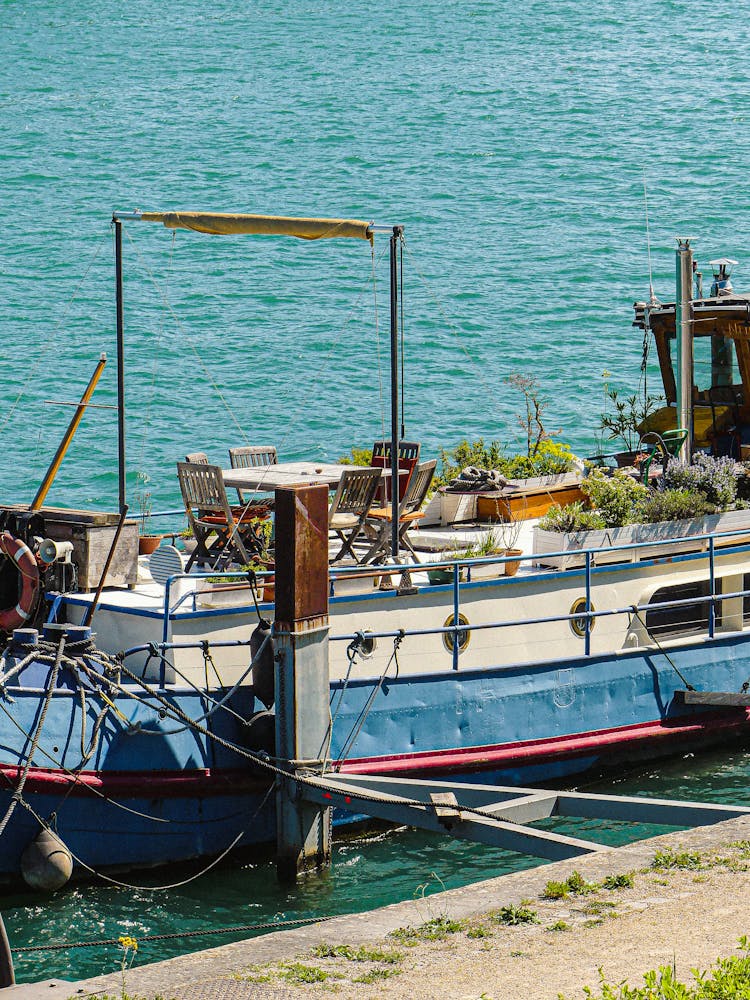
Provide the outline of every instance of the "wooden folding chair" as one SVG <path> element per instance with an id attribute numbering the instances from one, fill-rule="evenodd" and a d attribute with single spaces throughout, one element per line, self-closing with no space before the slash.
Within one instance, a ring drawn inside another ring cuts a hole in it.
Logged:
<path id="1" fill-rule="evenodd" d="M 177 469 L 179 482 L 188 521 L 196 540 L 196 548 L 186 565 L 187 572 L 194 563 L 216 569 L 223 567 L 232 562 L 243 564 L 250 562 L 250 553 L 260 555 L 263 550 L 263 544 L 255 532 L 253 522 L 268 516 L 268 506 L 264 504 L 252 504 L 240 509 L 231 507 L 228 501 L 220 467 L 207 464 L 177 462 Z"/>
<path id="2" fill-rule="evenodd" d="M 360 561 L 355 554 L 352 545 L 362 529 L 371 506 L 381 478 L 380 469 L 358 467 L 354 466 L 343 473 L 329 510 L 328 526 L 342 541 L 342 546 L 331 561 L 335 562 L 350 553 L 357 563 Z"/>
<path id="3" fill-rule="evenodd" d="M 229 449 L 230 468 L 254 468 L 278 464 L 277 448 L 273 446 L 243 446 Z M 253 494 L 244 493 L 238 486 L 237 491 L 240 503 L 245 503 Z"/>
<path id="4" fill-rule="evenodd" d="M 202 464 L 206 465 L 209 464 L 208 455 L 204 452 L 188 453 L 185 458 L 185 463 L 196 464 Z"/>
<path id="5" fill-rule="evenodd" d="M 403 500 L 415 468 L 419 459 L 421 445 L 415 442 L 399 441 L 399 470 L 406 470 L 406 474 L 399 476 L 399 500 Z M 371 466 L 378 468 L 391 468 L 391 441 L 375 441 L 373 447 Z M 392 480 L 384 478 L 382 484 L 383 490 L 380 498 L 385 502 L 391 501 L 392 495 Z"/>
<path id="6" fill-rule="evenodd" d="M 417 563 L 419 560 L 408 536 L 408 530 L 425 515 L 421 509 L 435 473 L 437 460 L 417 464 L 406 492 L 398 508 L 398 544 L 409 552 Z M 373 530 L 375 537 L 373 542 L 362 562 L 386 562 L 391 554 L 392 522 L 392 507 L 386 506 L 371 509 L 364 523 Z"/>

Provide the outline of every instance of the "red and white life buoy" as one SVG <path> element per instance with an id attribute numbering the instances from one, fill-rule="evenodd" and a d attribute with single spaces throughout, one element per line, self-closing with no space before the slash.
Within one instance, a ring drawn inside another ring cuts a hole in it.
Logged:
<path id="1" fill-rule="evenodd" d="M 33 610 L 39 587 L 39 573 L 36 560 L 32 552 L 24 542 L 16 538 L 6 530 L 0 533 L 0 552 L 8 557 L 15 565 L 21 577 L 21 594 L 16 605 L 0 610 L 0 630 L 8 632 L 25 623 Z"/>

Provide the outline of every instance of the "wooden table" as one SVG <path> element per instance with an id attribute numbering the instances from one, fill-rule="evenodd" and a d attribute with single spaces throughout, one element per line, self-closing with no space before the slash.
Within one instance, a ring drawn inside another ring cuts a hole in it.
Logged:
<path id="1" fill-rule="evenodd" d="M 326 484 L 331 488 L 337 487 L 345 471 L 355 468 L 351 465 L 301 461 L 253 467 L 226 469 L 222 471 L 225 486 L 250 491 L 271 492 L 278 488 L 302 483 L 317 484 Z M 384 479 L 391 476 L 391 469 L 379 469 Z"/>

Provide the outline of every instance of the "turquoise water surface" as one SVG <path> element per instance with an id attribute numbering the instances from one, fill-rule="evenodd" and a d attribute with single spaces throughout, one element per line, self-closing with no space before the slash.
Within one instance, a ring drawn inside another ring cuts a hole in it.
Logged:
<path id="1" fill-rule="evenodd" d="M 672 295 L 674 235 L 693 234 L 700 262 L 722 253 L 737 257 L 736 288 L 750 287 L 745 204 L 750 108 L 748 25 L 734 4 L 621 0 L 596 4 L 424 1 L 390 5 L 353 0 L 315 4 L 177 0 L 169 5 L 3 0 L 0 63 L 2 234 L 0 241 L 0 424 L 4 494 L 28 500 L 46 468 L 71 411 L 43 402 L 77 397 L 102 350 L 112 357 L 97 399 L 115 398 L 111 210 L 188 208 L 349 216 L 405 225 L 406 430 L 429 454 L 468 435 L 519 444 L 520 399 L 503 381 L 514 371 L 536 376 L 548 402 L 547 425 L 586 451 L 602 407 L 604 368 L 623 388 L 637 385 L 642 337 L 631 328 L 631 302 L 648 294 L 643 181 L 648 183 L 655 288 L 664 299 Z M 284 457 L 334 457 L 381 434 L 387 418 L 387 264 L 383 239 L 376 245 L 377 314 L 366 242 L 307 243 L 273 238 L 210 238 L 131 222 L 125 234 L 129 468 L 148 473 L 157 506 L 178 499 L 174 461 L 188 450 L 202 449 L 221 461 L 232 443 L 276 443 Z M 91 410 L 52 491 L 49 501 L 111 504 L 115 495 L 113 414 Z"/>
<path id="2" fill-rule="evenodd" d="M 593 448 L 606 368 L 614 385 L 634 390 L 638 382 L 642 335 L 631 327 L 632 301 L 649 293 L 643 180 L 647 183 L 654 282 L 663 300 L 672 297 L 675 235 L 694 235 L 700 264 L 722 254 L 736 257 L 735 288 L 750 290 L 746 169 L 750 159 L 749 26 L 740 6 L 720 0 L 708 7 L 693 0 L 515 3 L 504 0 L 278 3 L 267 0 L 115 4 L 110 0 L 0 0 L 0 198 L 0 477 L 5 501 L 32 499 L 71 412 L 48 402 L 77 398 L 103 350 L 111 359 L 95 399 L 115 401 L 112 209 L 190 209 L 352 217 L 405 226 L 406 425 L 427 458 L 468 435 L 521 445 L 520 400 L 504 381 L 513 372 L 536 376 L 547 403 L 546 423 L 584 453 Z M 149 475 L 155 508 L 177 503 L 174 462 L 189 450 L 203 450 L 222 463 L 231 444 L 273 443 L 284 458 L 334 458 L 381 435 L 387 422 L 387 243 L 307 243 L 269 238 L 218 239 L 130 222 L 125 231 L 128 443 L 132 495 L 136 470 Z M 483 878 L 518 862 L 498 853 L 407 834 L 341 843 L 331 874 L 282 893 L 266 860 L 164 894 L 104 887 L 68 889 L 49 900 L 5 899 L 3 907 L 13 944 L 151 934 L 336 912 L 413 896 L 422 884 Z M 51 504 L 113 506 L 117 497 L 115 423 L 110 410 L 91 410 L 48 498 Z M 661 794 L 747 798 L 748 758 L 741 754 L 685 761 L 637 786 Z M 116 949 L 83 950 L 18 959 L 22 978 L 91 975 L 117 966 Z M 155 960 L 204 941 L 142 945 L 142 960 Z"/>

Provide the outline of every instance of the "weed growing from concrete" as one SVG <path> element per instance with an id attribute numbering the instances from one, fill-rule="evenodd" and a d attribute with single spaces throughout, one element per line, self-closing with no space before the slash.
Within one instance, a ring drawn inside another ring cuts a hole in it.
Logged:
<path id="1" fill-rule="evenodd" d="M 397 928 L 388 935 L 408 946 L 414 946 L 422 941 L 429 941 L 444 940 L 447 936 L 462 931 L 466 922 L 453 920 L 445 916 L 441 916 L 432 919 L 417 927 Z"/>
<path id="2" fill-rule="evenodd" d="M 565 881 L 549 881 L 542 893 L 542 899 L 557 900 L 565 898 L 570 895 L 583 895 L 597 891 L 601 886 L 597 883 L 591 883 L 586 881 L 578 871 L 574 871 Z"/>
<path id="3" fill-rule="evenodd" d="M 548 926 L 545 930 L 552 932 L 560 932 L 567 931 L 572 929 L 571 925 L 564 920 L 560 919 L 553 924 Z"/>
<path id="4" fill-rule="evenodd" d="M 651 869 L 659 871 L 671 869 L 690 870 L 694 870 L 703 867 L 703 860 L 700 852 L 694 851 L 676 851 L 669 847 L 663 850 L 657 850 L 651 863 Z"/>
<path id="5" fill-rule="evenodd" d="M 467 930 L 467 937 L 471 939 L 477 939 L 491 936 L 491 931 L 480 923 L 479 925 L 472 927 Z"/>
<path id="6" fill-rule="evenodd" d="M 519 906 L 511 904 L 489 914 L 489 915 L 499 923 L 509 926 L 540 922 L 535 910 L 523 905 Z"/>
<path id="7" fill-rule="evenodd" d="M 389 978 L 400 974 L 400 970 L 389 968 L 374 968 L 353 979 L 352 983 L 369 984 Z"/>
<path id="8" fill-rule="evenodd" d="M 377 962 L 389 964 L 396 964 L 402 961 L 405 953 L 392 949 L 387 949 L 376 947 L 361 946 L 356 948 L 346 945 L 331 945 L 322 943 L 311 949 L 311 956 L 317 958 L 341 958 L 354 962 Z"/>
<path id="9" fill-rule="evenodd" d="M 330 978 L 337 979 L 342 977 L 335 973 L 327 971 L 318 967 L 310 966 L 300 962 L 289 962 L 281 965 L 278 971 L 278 975 L 283 979 L 291 983 L 298 984 L 307 984 L 323 982 Z"/>
<path id="10" fill-rule="evenodd" d="M 622 888 L 633 888 L 635 879 L 633 873 L 624 873 L 616 875 L 610 875 L 605 878 L 602 884 L 603 888 L 612 891 Z"/>
<path id="11" fill-rule="evenodd" d="M 614 986 L 607 983 L 600 967 L 598 1000 L 656 1000 L 662 998 L 673 1000 L 743 1000 L 750 995 L 750 942 L 746 936 L 739 940 L 739 947 L 746 954 L 718 960 L 712 968 L 705 972 L 695 969 L 691 970 L 693 983 L 684 983 L 678 980 L 674 967 L 662 966 L 657 970 L 651 970 L 643 976 L 644 987 L 630 987 L 625 981 Z M 584 996 L 594 1000 L 595 994 L 592 987 L 583 987 Z M 565 996 L 560 993 L 557 1000 L 566 1000 Z"/>

